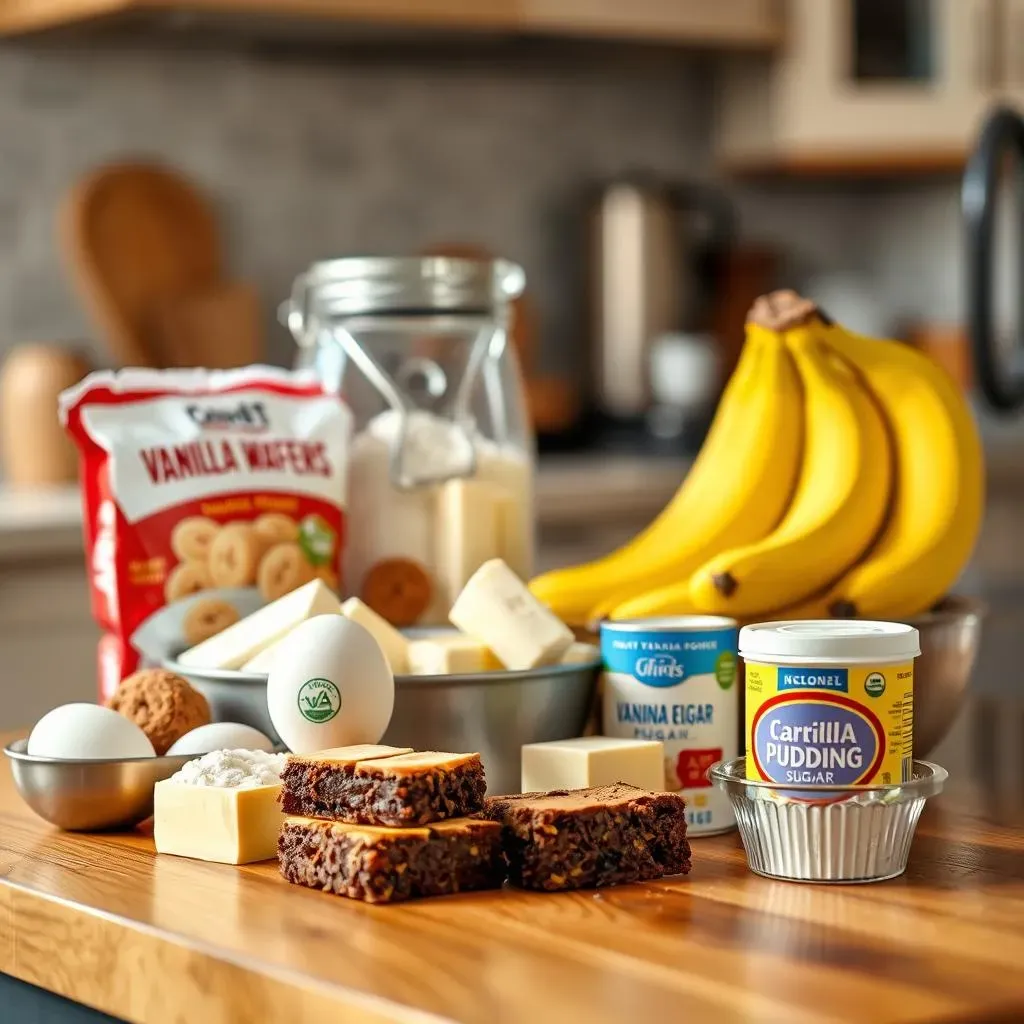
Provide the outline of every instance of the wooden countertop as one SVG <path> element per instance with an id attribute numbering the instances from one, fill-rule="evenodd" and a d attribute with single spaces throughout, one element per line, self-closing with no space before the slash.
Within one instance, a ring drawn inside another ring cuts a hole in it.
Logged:
<path id="1" fill-rule="evenodd" d="M 694 840 L 694 872 L 687 878 L 594 892 L 548 895 L 509 890 L 376 908 L 287 885 L 272 864 L 235 868 L 156 855 L 147 834 L 92 836 L 62 834 L 35 818 L 18 799 L 6 763 L 0 770 L 0 971 L 121 1017 L 146 1024 L 288 1021 L 428 1022 L 618 1022 L 638 1019 L 697 1022 L 971 1022 L 1024 1019 L 1024 846 L 1018 800 L 1010 814 L 1005 786 L 996 801 L 980 799 L 976 782 L 992 793 L 992 776 L 970 771 L 1000 755 L 985 726 L 975 752 L 960 738 L 938 753 L 959 784 L 927 807 L 904 878 L 876 885 L 829 887 L 767 881 L 748 872 L 736 834 Z M 1024 725 L 1024 708 L 1017 705 L 998 720 Z M 1023 775 L 1017 771 L 1009 785 L 1019 798 Z"/>

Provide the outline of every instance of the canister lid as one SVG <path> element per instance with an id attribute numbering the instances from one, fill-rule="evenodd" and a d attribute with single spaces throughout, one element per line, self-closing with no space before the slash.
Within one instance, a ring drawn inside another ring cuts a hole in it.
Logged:
<path id="1" fill-rule="evenodd" d="M 754 660 L 759 656 L 777 657 L 816 658 L 832 660 L 870 660 L 889 661 L 908 660 L 920 655 L 919 633 L 916 628 L 906 624 L 882 621 L 830 620 L 825 619 L 759 623 L 742 627 L 738 637 L 739 652 L 745 659 Z"/>
<path id="2" fill-rule="evenodd" d="M 506 260 L 480 260 L 444 257 L 347 257 L 315 263 L 296 283 L 296 291 L 305 293 L 306 299 L 300 305 L 322 317 L 430 312 L 491 314 L 522 294 L 526 278 L 521 267 Z"/>

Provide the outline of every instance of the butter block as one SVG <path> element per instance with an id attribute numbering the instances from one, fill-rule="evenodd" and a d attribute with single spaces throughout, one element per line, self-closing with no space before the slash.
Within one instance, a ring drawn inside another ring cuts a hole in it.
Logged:
<path id="1" fill-rule="evenodd" d="M 489 649 L 475 640 L 462 636 L 446 636 L 411 641 L 408 646 L 408 656 L 409 672 L 414 675 L 436 675 L 477 673 L 489 670 L 494 658 Z"/>
<path id="2" fill-rule="evenodd" d="M 449 618 L 453 625 L 491 649 L 508 669 L 517 671 L 556 663 L 575 640 L 572 632 L 530 593 L 526 586 L 501 559 L 490 559 L 475 572 L 452 607 Z"/>
<path id="3" fill-rule="evenodd" d="M 184 784 L 168 779 L 157 783 L 154 790 L 154 841 L 158 853 L 229 864 L 244 864 L 275 858 L 277 854 L 277 839 L 284 815 L 277 801 L 282 787 L 278 784 L 240 788 L 228 788 Z"/>
<path id="4" fill-rule="evenodd" d="M 532 574 L 534 541 L 532 523 L 532 516 L 530 512 L 524 513 L 523 505 L 526 500 L 522 494 L 507 489 L 503 489 L 499 512 L 500 537 L 501 541 L 499 551 L 501 557 L 520 578 L 525 579 Z"/>
<path id="5" fill-rule="evenodd" d="M 500 552 L 502 543 L 504 507 L 507 498 L 504 489 L 488 481 L 462 478 L 447 481 L 438 490 L 436 501 L 434 557 L 435 576 L 447 593 L 449 604 L 459 594 L 475 571 L 488 559 Z"/>
<path id="6" fill-rule="evenodd" d="M 665 791 L 664 746 L 662 742 L 595 736 L 522 745 L 521 780 L 522 791 L 526 793 L 581 789 L 624 783 L 651 791 Z"/>
<path id="7" fill-rule="evenodd" d="M 283 637 L 279 641 L 258 653 L 251 659 L 241 666 L 241 671 L 254 674 L 268 674 L 271 670 L 272 664 L 280 644 L 285 638 Z"/>
<path id="8" fill-rule="evenodd" d="M 282 639 L 301 622 L 318 615 L 341 613 L 340 600 L 321 580 L 317 579 L 287 594 L 215 635 L 182 653 L 177 660 L 180 665 L 191 668 L 236 669 L 251 663 L 257 655 Z"/>
<path id="9" fill-rule="evenodd" d="M 599 648 L 593 644 L 582 642 L 573 642 L 562 656 L 560 660 L 562 664 L 589 663 L 595 661 L 599 658 L 600 652 Z"/>
<path id="10" fill-rule="evenodd" d="M 387 621 L 357 597 L 350 597 L 341 606 L 341 613 L 350 620 L 363 627 L 374 637 L 384 654 L 394 675 L 409 674 L 408 642 L 404 636 Z"/>

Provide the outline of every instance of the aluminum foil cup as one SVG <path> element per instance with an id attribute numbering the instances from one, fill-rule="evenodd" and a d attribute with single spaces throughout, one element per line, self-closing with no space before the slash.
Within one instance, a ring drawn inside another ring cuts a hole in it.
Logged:
<path id="1" fill-rule="evenodd" d="M 761 876 L 791 881 L 849 883 L 880 881 L 898 876 L 905 870 L 912 839 L 926 799 L 941 792 L 948 772 L 929 762 L 914 760 L 912 779 L 907 783 L 842 789 L 824 786 L 802 786 L 797 797 L 792 787 L 746 779 L 744 758 L 713 764 L 707 777 L 727 793 L 732 803 L 750 869 Z"/>

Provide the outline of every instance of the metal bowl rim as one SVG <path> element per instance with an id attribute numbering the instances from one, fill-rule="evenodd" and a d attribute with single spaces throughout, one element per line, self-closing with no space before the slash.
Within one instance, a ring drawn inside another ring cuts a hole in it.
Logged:
<path id="1" fill-rule="evenodd" d="M 906 620 L 909 624 L 917 627 L 939 625 L 975 618 L 984 618 L 988 612 L 988 604 L 983 600 L 977 597 L 952 594 L 943 599 L 943 604 L 938 607 Z"/>
<path id="2" fill-rule="evenodd" d="M 4 753 L 10 760 L 30 764 L 72 765 L 77 766 L 122 764 L 156 764 L 160 762 L 178 762 L 182 765 L 200 756 L 195 754 L 183 755 L 159 755 L 131 758 L 64 759 L 27 754 L 27 737 L 13 741 L 4 748 Z"/>
<path id="3" fill-rule="evenodd" d="M 396 687 L 497 685 L 501 683 L 539 681 L 552 676 L 561 676 L 584 672 L 591 672 L 601 667 L 602 662 L 599 652 L 591 661 L 559 664 L 518 671 L 502 670 L 474 673 L 431 675 L 418 675 L 402 674 L 394 677 Z M 186 677 L 193 677 L 206 681 L 233 684 L 266 686 L 268 674 L 242 672 L 230 669 L 196 669 L 181 665 L 172 659 L 163 659 L 161 667 Z"/>
<path id="4" fill-rule="evenodd" d="M 856 786 L 835 786 L 798 783 L 777 783 L 747 778 L 745 774 L 746 766 L 745 756 L 725 761 L 716 762 L 707 770 L 707 777 L 724 788 L 738 787 L 780 792 L 804 791 L 825 794 L 845 794 L 852 797 L 862 794 L 881 793 L 891 793 L 917 788 L 929 789 L 936 787 L 941 788 L 948 778 L 948 771 L 935 763 L 915 758 L 912 763 L 914 776 L 910 782 Z"/>

